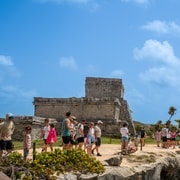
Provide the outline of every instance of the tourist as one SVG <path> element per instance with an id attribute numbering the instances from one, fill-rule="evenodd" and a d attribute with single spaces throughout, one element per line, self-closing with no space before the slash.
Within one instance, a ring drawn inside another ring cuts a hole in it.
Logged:
<path id="1" fill-rule="evenodd" d="M 53 145 L 56 141 L 56 132 L 54 124 L 50 124 L 50 129 L 46 142 L 50 147 L 50 150 L 53 151 Z"/>
<path id="2" fill-rule="evenodd" d="M 162 130 L 161 129 L 162 137 L 162 148 L 167 148 L 167 136 L 168 130 L 166 126 L 166 124 L 164 124 Z"/>
<path id="3" fill-rule="evenodd" d="M 133 153 L 133 152 L 137 151 L 138 148 L 137 148 L 135 144 L 135 140 L 134 137 L 132 137 L 128 144 L 127 149 L 129 153 Z"/>
<path id="4" fill-rule="evenodd" d="M 76 127 L 76 140 L 78 144 L 78 148 L 81 149 L 82 149 L 84 142 L 84 128 L 85 120 L 83 119 Z"/>
<path id="5" fill-rule="evenodd" d="M 171 145 L 171 131 L 172 130 L 168 129 L 167 136 L 167 147 L 168 149 Z"/>
<path id="6" fill-rule="evenodd" d="M 87 122 L 85 121 L 83 133 L 84 133 L 84 149 L 86 152 L 88 142 L 87 139 L 88 134 L 89 130 L 89 126 Z"/>
<path id="7" fill-rule="evenodd" d="M 31 139 L 31 126 L 26 126 L 25 129 L 25 131 L 23 135 L 23 156 L 24 160 L 27 160 L 27 156 L 29 155 L 29 151 L 31 147 L 32 140 Z"/>
<path id="8" fill-rule="evenodd" d="M 95 128 L 95 146 L 92 150 L 92 154 L 94 154 L 94 150 L 96 150 L 97 154 L 97 156 L 103 156 L 99 153 L 99 149 L 101 145 L 101 125 L 104 123 L 100 120 L 98 120 L 96 125 Z"/>
<path id="9" fill-rule="evenodd" d="M 6 120 L 0 124 L 0 135 L 1 139 L 0 144 L 0 157 L 2 157 L 4 151 L 6 151 L 7 154 L 11 153 L 14 147 L 13 148 L 12 135 L 13 133 L 15 128 L 14 121 L 13 123 L 14 115 L 11 113 L 7 113 L 6 116 Z"/>
<path id="10" fill-rule="evenodd" d="M 87 137 L 87 143 L 88 141 L 87 148 L 87 154 L 92 155 L 92 147 L 95 141 L 94 131 L 95 133 L 94 127 L 94 123 L 92 122 L 91 121 L 90 125 Z"/>
<path id="11" fill-rule="evenodd" d="M 77 145 L 76 138 L 76 129 L 77 123 L 78 125 L 77 118 L 75 116 L 71 116 L 70 119 L 70 123 L 72 130 L 71 128 L 71 132 L 70 137 L 71 137 L 70 144 L 70 148 L 73 148 L 74 145 L 76 149 Z"/>
<path id="12" fill-rule="evenodd" d="M 146 132 L 144 126 L 141 126 L 140 135 L 140 141 L 142 146 L 145 146 L 145 142 Z"/>
<path id="13" fill-rule="evenodd" d="M 63 150 L 68 149 L 72 148 L 71 147 L 71 143 L 70 145 L 71 141 L 71 130 L 73 130 L 75 129 L 71 127 L 71 112 L 67 112 L 66 114 L 66 118 L 63 120 L 62 125 L 62 130 L 61 135 L 63 142 Z"/>
<path id="14" fill-rule="evenodd" d="M 124 152 L 126 152 L 129 139 L 129 131 L 127 127 L 128 127 L 127 123 L 125 123 L 124 122 L 123 127 L 120 128 L 121 138 L 122 139 L 121 150 Z"/>
<path id="15" fill-rule="evenodd" d="M 173 147 L 173 149 L 175 149 L 176 143 L 176 134 L 177 136 L 175 129 L 173 128 L 171 132 L 171 143 Z"/>
<path id="16" fill-rule="evenodd" d="M 49 120 L 47 117 L 44 121 L 45 126 L 43 128 L 41 133 L 42 135 L 43 141 L 42 148 L 42 152 L 47 152 L 47 142 L 46 142 L 50 129 Z"/>
<path id="17" fill-rule="evenodd" d="M 156 144 L 157 142 L 157 147 L 160 147 L 160 145 L 162 134 L 160 129 L 159 129 L 157 130 L 156 130 L 155 134 Z"/>

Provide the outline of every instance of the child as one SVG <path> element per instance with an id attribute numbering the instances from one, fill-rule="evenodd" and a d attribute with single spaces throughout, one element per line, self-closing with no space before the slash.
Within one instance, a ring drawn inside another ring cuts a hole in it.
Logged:
<path id="1" fill-rule="evenodd" d="M 25 127 L 25 129 L 23 141 L 23 154 L 24 160 L 26 160 L 29 153 L 29 149 L 31 148 L 31 128 L 32 127 L 29 126 Z"/>
<path id="2" fill-rule="evenodd" d="M 49 144 L 51 151 L 53 151 L 53 143 L 57 142 L 56 141 L 56 131 L 54 127 L 54 124 L 50 124 L 50 130 L 48 136 L 46 140 L 46 143 Z"/>
<path id="3" fill-rule="evenodd" d="M 46 142 L 50 129 L 49 120 L 47 117 L 44 121 L 45 125 L 43 129 L 42 130 L 43 143 L 42 146 L 42 152 L 45 152 L 43 151 L 47 152 L 47 142 Z"/>
<path id="4" fill-rule="evenodd" d="M 138 148 L 135 146 L 135 139 L 133 138 L 131 138 L 130 142 L 128 144 L 128 150 L 131 154 L 132 153 L 136 151 L 137 151 Z"/>

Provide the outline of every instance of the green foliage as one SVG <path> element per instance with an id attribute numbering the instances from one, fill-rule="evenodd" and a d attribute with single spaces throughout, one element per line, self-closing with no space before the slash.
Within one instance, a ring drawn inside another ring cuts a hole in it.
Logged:
<path id="1" fill-rule="evenodd" d="M 50 152 L 36 153 L 36 158 L 33 162 L 32 160 L 24 161 L 22 160 L 22 156 L 19 152 L 15 152 L 4 158 L 3 157 L 4 161 L 1 161 L 0 166 L 2 167 L 7 166 L 7 167 L 11 166 L 22 167 L 17 170 L 16 174 L 18 177 L 22 175 L 21 171 L 25 172 L 25 176 L 23 178 L 24 180 L 33 179 L 55 179 L 54 174 L 58 174 L 57 175 L 68 172 L 79 172 L 84 174 L 87 173 L 95 173 L 99 174 L 103 172 L 104 172 L 105 169 L 101 162 L 93 157 L 90 156 L 83 151 L 78 149 L 66 150 L 55 149 L 55 151 L 54 152 Z M 8 175 L 7 172 L 3 172 Z"/>

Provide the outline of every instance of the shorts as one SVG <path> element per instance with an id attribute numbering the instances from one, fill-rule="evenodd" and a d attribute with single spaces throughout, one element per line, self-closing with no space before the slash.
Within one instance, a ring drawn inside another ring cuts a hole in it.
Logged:
<path id="1" fill-rule="evenodd" d="M 101 138 L 97 138 L 95 142 L 95 145 L 99 147 L 101 144 Z"/>
<path id="2" fill-rule="evenodd" d="M 88 139 L 88 144 L 90 144 L 94 143 L 95 139 L 94 136 L 89 136 Z"/>
<path id="3" fill-rule="evenodd" d="M 9 141 L 3 141 L 3 145 L 2 150 L 13 150 L 14 146 L 13 145 L 12 140 L 7 140 Z"/>
<path id="4" fill-rule="evenodd" d="M 163 136 L 162 139 L 163 142 L 167 142 L 167 137 L 165 136 Z"/>
<path id="5" fill-rule="evenodd" d="M 71 141 L 71 136 L 62 136 L 63 143 L 65 144 L 69 144 Z"/>
<path id="6" fill-rule="evenodd" d="M 129 138 L 127 137 L 122 137 L 122 141 L 128 142 L 129 140 Z"/>
<path id="7" fill-rule="evenodd" d="M 84 137 L 79 137 L 79 139 L 78 137 L 76 141 L 79 143 L 84 143 Z"/>

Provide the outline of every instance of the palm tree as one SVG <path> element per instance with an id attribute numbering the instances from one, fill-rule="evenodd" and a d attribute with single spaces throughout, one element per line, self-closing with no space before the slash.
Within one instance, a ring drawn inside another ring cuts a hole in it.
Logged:
<path id="1" fill-rule="evenodd" d="M 173 115 L 174 115 L 177 109 L 175 107 L 171 106 L 169 109 L 168 114 L 170 115 L 169 120 L 170 122 Z"/>

